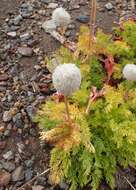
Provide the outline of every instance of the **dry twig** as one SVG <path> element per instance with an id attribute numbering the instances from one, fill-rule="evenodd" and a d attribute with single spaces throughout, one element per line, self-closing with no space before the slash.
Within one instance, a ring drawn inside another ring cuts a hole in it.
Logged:
<path id="1" fill-rule="evenodd" d="M 73 42 L 69 41 L 64 37 L 57 32 L 55 31 L 51 32 L 50 33 L 52 37 L 53 37 L 63 45 L 65 45 L 63 46 L 69 49 L 73 52 L 76 50 L 76 44 Z"/>
<path id="2" fill-rule="evenodd" d="M 135 188 L 129 180 L 124 176 L 123 177 L 131 187 L 133 190 L 136 190 Z"/>
<path id="3" fill-rule="evenodd" d="M 28 185 L 30 185 L 34 180 L 43 175 L 46 173 L 48 173 L 50 169 L 48 167 L 48 169 L 41 173 L 35 176 L 29 181 L 27 182 L 23 185 L 16 190 L 21 190 Z"/>

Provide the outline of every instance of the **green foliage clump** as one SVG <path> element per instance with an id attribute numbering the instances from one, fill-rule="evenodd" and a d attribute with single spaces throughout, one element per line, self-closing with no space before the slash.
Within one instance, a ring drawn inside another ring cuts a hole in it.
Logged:
<path id="1" fill-rule="evenodd" d="M 120 28 L 116 28 L 115 30 L 116 34 L 122 38 L 124 42 L 125 41 L 130 47 L 131 45 L 132 50 L 134 50 L 135 52 L 136 48 L 136 43 L 135 39 L 136 33 L 136 25 L 134 21 L 130 20 L 129 21 L 122 23 L 121 28 L 120 30 Z"/>
<path id="2" fill-rule="evenodd" d="M 133 94 L 133 99 L 131 96 L 133 91 L 130 91 L 130 95 L 128 92 L 128 100 L 125 99 L 125 93 L 124 89 L 115 89 L 107 87 L 109 92 L 107 93 L 104 100 L 99 100 L 92 106 L 91 113 L 92 117 L 90 119 L 91 132 L 93 133 L 94 141 L 92 138 L 92 144 L 93 142 L 96 152 L 96 158 L 98 166 L 97 169 L 101 170 L 103 167 L 103 176 L 105 176 L 106 180 L 113 189 L 115 184 L 114 181 L 114 176 L 116 169 L 118 163 L 125 167 L 132 163 L 135 164 L 136 162 L 136 155 L 135 151 L 136 147 L 136 115 L 134 110 L 132 110 L 136 108 L 132 106 L 134 99 L 136 99 Z M 98 148 L 94 145 L 99 143 Z M 98 151 L 98 156 L 97 154 Z"/>
<path id="3" fill-rule="evenodd" d="M 136 56 L 135 52 L 136 48 L 134 39 L 136 35 L 136 23 L 128 21 L 123 24 L 123 30 L 119 27 L 114 31 L 120 40 L 115 40 L 110 36 L 98 31 L 95 40 L 91 39 L 88 28 L 82 27 L 77 46 L 77 51 L 74 55 L 69 51 L 63 48 L 56 53 L 56 58 L 65 63 L 74 62 L 80 67 L 82 75 L 82 87 L 69 98 L 69 105 L 71 119 L 71 123 L 67 122 L 64 103 L 52 99 L 42 106 L 34 120 L 39 123 L 42 131 L 41 138 L 54 145 L 54 147 L 51 152 L 50 169 L 51 170 L 50 179 L 53 183 L 58 184 L 63 181 L 66 181 L 70 186 L 70 190 L 75 190 L 79 187 L 83 187 L 87 185 L 91 186 L 93 190 L 97 190 L 102 180 L 105 180 L 111 189 L 115 189 L 115 174 L 117 171 L 117 166 L 127 167 L 129 165 L 136 165 L 136 86 L 136 82 L 128 81 L 124 80 L 122 76 L 122 68 L 128 63 L 135 63 Z M 89 98 L 92 100 L 89 112 L 87 115 L 86 110 Z M 92 99 L 102 88 L 104 92 L 102 96 Z M 91 88 L 95 86 L 97 90 L 90 95 Z M 110 72 L 110 79 L 106 80 L 107 76 Z M 93 46 L 89 46 L 91 42 Z"/>
<path id="4" fill-rule="evenodd" d="M 101 88 L 102 88 L 104 81 L 105 76 L 105 72 L 100 62 L 100 61 L 95 58 L 92 58 L 89 63 L 90 67 L 89 77 L 90 85 L 91 86 L 95 86 L 100 89 Z"/>

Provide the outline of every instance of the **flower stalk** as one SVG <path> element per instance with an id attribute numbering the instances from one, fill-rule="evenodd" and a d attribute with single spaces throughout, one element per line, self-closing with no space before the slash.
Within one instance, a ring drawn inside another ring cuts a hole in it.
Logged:
<path id="1" fill-rule="evenodd" d="M 68 100 L 66 96 L 65 95 L 64 100 L 66 111 L 68 122 L 70 123 L 71 120 L 70 115 L 68 104 Z"/>
<path id="2" fill-rule="evenodd" d="M 96 15 L 97 5 L 96 0 L 91 0 L 90 5 L 91 3 L 90 10 L 91 8 L 90 13 L 90 31 L 92 38 L 94 38 L 95 32 L 96 17 Z"/>

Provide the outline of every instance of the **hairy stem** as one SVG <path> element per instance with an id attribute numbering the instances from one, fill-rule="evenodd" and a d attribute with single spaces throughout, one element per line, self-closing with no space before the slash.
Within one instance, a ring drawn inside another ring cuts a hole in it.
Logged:
<path id="1" fill-rule="evenodd" d="M 90 9 L 91 9 L 90 20 L 90 29 L 91 35 L 93 38 L 95 34 L 95 30 L 96 18 L 96 11 L 97 7 L 96 9 L 97 5 L 96 0 L 91 0 L 91 4 Z"/>
<path id="2" fill-rule="evenodd" d="M 66 110 L 67 118 L 69 122 L 71 121 L 70 116 L 68 105 L 68 100 L 66 96 L 65 95 L 64 99 Z"/>

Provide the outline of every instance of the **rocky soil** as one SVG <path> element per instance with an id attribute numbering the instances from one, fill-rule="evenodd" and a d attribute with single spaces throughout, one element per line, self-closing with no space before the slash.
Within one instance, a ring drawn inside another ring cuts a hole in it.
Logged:
<path id="1" fill-rule="evenodd" d="M 87 24 L 89 23 L 89 2 L 86 0 L 28 0 L 25 1 L 21 0 L 0 0 L 0 190 L 16 190 L 34 177 L 48 168 L 49 152 L 50 148 L 46 145 L 40 142 L 38 132 L 38 127 L 33 124 L 32 119 L 39 105 L 46 100 L 47 97 L 54 92 L 51 82 L 51 75 L 46 67 L 45 60 L 46 56 L 51 56 L 54 51 L 61 45 L 42 29 L 42 23 L 49 19 L 54 8 L 61 6 L 65 7 L 72 16 L 72 22 L 66 31 L 65 36 L 72 41 L 77 39 L 77 34 L 82 23 Z M 130 1 L 124 0 L 115 0 L 107 2 L 107 0 L 99 0 L 98 3 L 97 26 L 101 27 L 106 32 L 111 32 L 112 26 L 123 16 L 132 14 L 135 10 L 134 4 Z M 27 190 L 31 189 L 33 190 L 68 189 L 68 185 L 64 183 L 59 186 L 55 187 L 51 185 L 48 179 L 48 173 L 35 179 L 30 185 L 23 188 Z M 125 180 L 121 178 L 118 173 L 117 178 L 118 178 L 117 189 L 124 189 L 129 190 L 131 188 Z M 128 175 L 128 179 L 135 185 L 135 171 L 129 169 L 124 172 Z M 106 189 L 105 184 L 102 184 L 101 189 Z"/>

